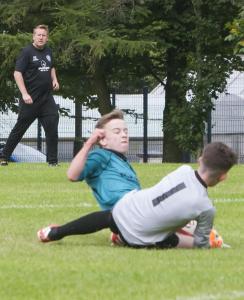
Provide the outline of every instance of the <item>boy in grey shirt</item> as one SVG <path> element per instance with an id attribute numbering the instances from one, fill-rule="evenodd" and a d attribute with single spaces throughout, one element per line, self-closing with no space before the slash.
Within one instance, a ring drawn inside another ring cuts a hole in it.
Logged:
<path id="1" fill-rule="evenodd" d="M 113 233 L 117 234 L 125 245 L 138 248 L 145 247 L 167 248 L 184 246 L 176 232 L 192 220 L 197 220 L 197 225 L 193 235 L 192 243 L 192 247 L 205 248 L 210 248 L 209 238 L 213 225 L 215 213 L 215 209 L 207 193 L 207 187 L 214 186 L 225 179 L 229 170 L 237 161 L 236 154 L 226 145 L 219 142 L 209 144 L 205 147 L 199 160 L 199 166 L 196 172 L 190 166 L 184 165 L 166 176 L 157 184 L 150 188 L 137 191 L 132 191 L 123 196 L 123 198 L 117 202 L 112 211 L 105 211 L 95 212 L 68 223 L 62 226 L 49 226 L 38 231 L 38 237 L 40 241 L 45 242 L 58 240 L 69 235 L 86 234 L 95 232 L 109 227 Z"/>

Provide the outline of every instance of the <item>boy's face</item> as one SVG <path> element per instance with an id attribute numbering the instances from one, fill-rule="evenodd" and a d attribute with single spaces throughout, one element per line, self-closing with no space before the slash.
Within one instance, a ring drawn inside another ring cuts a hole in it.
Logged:
<path id="1" fill-rule="evenodd" d="M 114 150 L 120 153 L 125 154 L 128 150 L 129 145 L 128 128 L 124 120 L 118 119 L 113 119 L 106 124 L 103 129 L 104 129 L 104 136 L 105 137 L 100 140 L 100 145 L 104 148 Z"/>

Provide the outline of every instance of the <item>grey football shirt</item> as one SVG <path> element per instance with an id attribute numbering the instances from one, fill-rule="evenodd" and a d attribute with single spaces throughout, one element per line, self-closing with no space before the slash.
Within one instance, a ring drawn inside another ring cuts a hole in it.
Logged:
<path id="1" fill-rule="evenodd" d="M 194 245 L 197 247 L 209 247 L 209 234 L 213 225 L 215 210 L 208 196 L 206 187 L 196 172 L 190 166 L 184 165 L 165 177 L 157 184 L 150 188 L 137 191 L 133 191 L 126 194 L 115 206 L 112 211 L 113 217 L 121 233 L 127 242 L 131 245 L 139 245 L 144 246 L 154 244 L 163 240 L 178 229 L 183 227 L 191 220 L 197 220 L 197 226 L 194 235 Z"/>

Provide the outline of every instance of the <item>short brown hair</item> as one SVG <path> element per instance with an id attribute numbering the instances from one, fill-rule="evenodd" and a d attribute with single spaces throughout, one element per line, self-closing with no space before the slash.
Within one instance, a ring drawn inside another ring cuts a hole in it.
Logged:
<path id="1" fill-rule="evenodd" d="M 38 26 L 34 27 L 33 31 L 33 35 L 35 33 L 36 29 L 42 29 L 46 30 L 47 34 L 49 34 L 49 30 L 48 25 L 43 24 L 39 24 L 41 25 L 36 25 Z"/>
<path id="2" fill-rule="evenodd" d="M 119 119 L 124 120 L 124 115 L 122 111 L 118 109 L 116 109 L 114 110 L 109 113 L 104 115 L 100 118 L 96 124 L 95 128 L 100 128 L 100 129 L 104 128 L 105 125 L 110 121 L 114 119 Z"/>
<path id="3" fill-rule="evenodd" d="M 226 173 L 233 165 L 237 163 L 237 156 L 235 152 L 228 146 L 225 144 L 221 142 L 214 142 L 207 144 L 204 148 L 202 154 L 202 161 L 205 167 L 209 170 L 212 175 L 213 176 L 217 176 L 222 173 Z"/>

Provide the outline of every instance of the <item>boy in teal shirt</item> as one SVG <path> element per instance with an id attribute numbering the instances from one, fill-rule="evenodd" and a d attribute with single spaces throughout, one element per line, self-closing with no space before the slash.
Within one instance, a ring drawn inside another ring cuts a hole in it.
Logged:
<path id="1" fill-rule="evenodd" d="M 68 178 L 72 181 L 81 181 L 85 180 L 92 190 L 94 195 L 102 210 L 111 210 L 115 203 L 131 190 L 140 190 L 140 185 L 136 174 L 132 167 L 128 162 L 125 156 L 129 146 L 129 142 L 128 129 L 123 116 L 123 112 L 119 110 L 115 110 L 101 117 L 97 123 L 94 131 L 81 149 L 72 161 L 67 173 Z M 91 150 L 97 143 L 101 147 Z"/>

